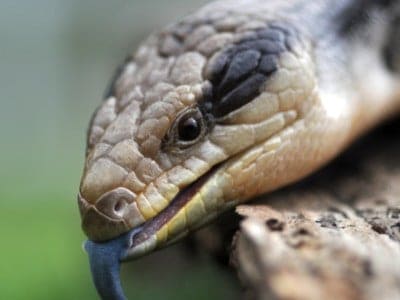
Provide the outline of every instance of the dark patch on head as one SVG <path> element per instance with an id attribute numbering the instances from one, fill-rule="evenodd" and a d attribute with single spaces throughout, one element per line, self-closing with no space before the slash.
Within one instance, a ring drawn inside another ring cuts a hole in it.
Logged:
<path id="1" fill-rule="evenodd" d="M 230 45 L 223 49 L 213 61 L 205 77 L 211 82 L 212 88 L 206 91 L 204 100 L 202 105 L 207 106 L 207 110 L 216 118 L 222 117 L 248 103 L 260 94 L 263 87 L 272 74 L 276 72 L 278 67 L 278 62 L 281 54 L 287 51 L 291 51 L 298 39 L 298 33 L 290 25 L 276 22 L 268 25 L 267 27 L 248 34 L 240 41 Z"/>
<path id="2" fill-rule="evenodd" d="M 253 99 L 260 94 L 260 87 L 264 84 L 267 79 L 266 75 L 259 73 L 255 73 L 249 77 L 241 83 L 235 88 L 223 97 L 218 104 L 216 112 L 216 117 L 223 116 L 239 108 Z"/>
<path id="3" fill-rule="evenodd" d="M 115 96 L 115 87 L 116 83 L 122 74 L 125 69 L 126 65 L 132 61 L 133 60 L 132 56 L 128 56 L 124 59 L 123 63 L 118 66 L 111 79 L 107 89 L 106 90 L 104 94 L 104 98 L 103 99 L 105 100 L 111 97 Z"/>
<path id="4" fill-rule="evenodd" d="M 251 50 L 247 50 L 240 52 L 236 55 L 233 58 L 227 69 L 227 70 L 220 84 L 218 93 L 223 94 L 235 87 L 233 85 L 241 79 L 247 76 L 258 66 L 260 59 L 261 55 L 259 51 Z"/>
<path id="5" fill-rule="evenodd" d="M 361 28 L 365 25 L 370 22 L 371 15 L 374 10 L 389 10 L 398 0 L 356 0 L 351 2 L 348 6 L 335 17 L 335 23 L 339 25 L 338 32 L 343 35 L 348 35 Z"/>

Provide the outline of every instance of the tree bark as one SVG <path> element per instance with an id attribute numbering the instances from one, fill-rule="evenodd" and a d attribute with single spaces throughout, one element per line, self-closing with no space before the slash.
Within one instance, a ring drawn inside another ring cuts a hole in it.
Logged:
<path id="1" fill-rule="evenodd" d="M 201 248 L 209 251 L 220 258 L 229 255 L 231 264 L 237 271 L 239 278 L 246 288 L 246 297 L 250 299 L 289 299 L 294 300 L 333 299 L 388 300 L 400 299 L 400 122 L 395 122 L 382 128 L 360 141 L 342 156 L 317 174 L 299 184 L 262 197 L 255 202 L 237 207 L 236 217 L 240 216 L 241 221 L 222 221 L 198 233 L 196 238 Z M 227 224 L 231 224 L 238 229 L 234 235 Z M 230 247 L 226 247 L 223 241 L 229 241 Z"/>

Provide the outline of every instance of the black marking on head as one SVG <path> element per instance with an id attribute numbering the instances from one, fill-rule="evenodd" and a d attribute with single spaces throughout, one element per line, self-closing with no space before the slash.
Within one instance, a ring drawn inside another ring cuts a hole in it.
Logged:
<path id="1" fill-rule="evenodd" d="M 248 75 L 258 66 L 261 56 L 260 51 L 250 50 L 246 50 L 238 53 L 233 57 L 231 62 L 227 68 L 225 75 L 220 83 L 218 93 L 223 94 L 234 88 L 237 83 L 243 78 L 244 78 Z"/>
<path id="2" fill-rule="evenodd" d="M 256 97 L 260 92 L 260 87 L 267 80 L 267 76 L 260 73 L 256 73 L 252 75 L 230 92 L 226 96 L 222 98 L 218 106 L 217 116 L 223 116 L 239 108 Z"/>
<path id="3" fill-rule="evenodd" d="M 222 117 L 248 103 L 260 94 L 262 88 L 266 82 L 277 69 L 279 59 L 282 53 L 290 51 L 298 40 L 298 33 L 290 25 L 276 22 L 277 23 L 270 23 L 266 28 L 258 30 L 250 34 L 246 35 L 246 38 L 228 46 L 219 53 L 217 57 L 213 60 L 208 72 L 205 76 L 211 83 L 212 87 L 204 92 L 203 107 L 216 118 Z"/>
<path id="4" fill-rule="evenodd" d="M 126 65 L 132 61 L 133 60 L 132 56 L 128 55 L 124 60 L 123 63 L 119 65 L 111 78 L 110 82 L 104 94 L 104 98 L 102 99 L 106 100 L 111 97 L 115 96 L 115 86 L 118 80 L 122 74 L 125 69 Z"/>
<path id="5" fill-rule="evenodd" d="M 348 6 L 335 17 L 335 21 L 339 26 L 338 30 L 341 35 L 348 35 L 353 33 L 364 26 L 369 23 L 372 15 L 372 12 L 376 10 L 387 11 L 391 9 L 399 0 L 356 0 L 351 2 Z"/>

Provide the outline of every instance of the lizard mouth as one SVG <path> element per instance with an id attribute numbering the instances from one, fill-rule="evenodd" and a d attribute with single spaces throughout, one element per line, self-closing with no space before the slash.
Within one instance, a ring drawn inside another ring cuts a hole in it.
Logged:
<path id="1" fill-rule="evenodd" d="M 153 218 L 147 221 L 143 224 L 131 230 L 128 249 L 127 249 L 125 254 L 120 258 L 123 260 L 128 260 L 142 255 L 158 247 L 157 234 L 163 227 L 168 226 L 171 220 L 194 198 L 209 179 L 216 173 L 220 166 L 218 165 L 212 168 L 198 179 L 183 189 L 177 194 L 166 208 Z M 182 232 L 174 232 L 171 240 L 165 242 L 165 245 L 173 242 L 175 237 L 178 238 L 186 234 L 184 229 Z"/>

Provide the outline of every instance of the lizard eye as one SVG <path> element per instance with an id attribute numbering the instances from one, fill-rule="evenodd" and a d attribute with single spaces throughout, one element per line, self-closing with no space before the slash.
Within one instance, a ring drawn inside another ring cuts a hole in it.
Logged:
<path id="1" fill-rule="evenodd" d="M 181 141 L 188 142 L 192 141 L 197 139 L 201 133 L 202 130 L 201 125 L 202 127 L 201 120 L 195 116 L 190 116 L 190 115 L 183 118 L 179 121 L 178 128 L 178 136 Z"/>
<path id="2" fill-rule="evenodd" d="M 187 148 L 193 145 L 201 139 L 205 134 L 206 130 L 206 126 L 203 115 L 199 109 L 191 108 L 186 110 L 179 114 L 174 123 L 167 137 L 167 144 L 180 148 Z"/>

